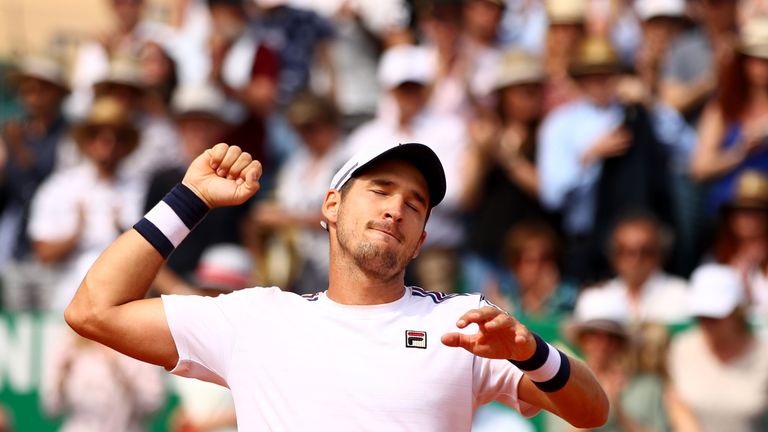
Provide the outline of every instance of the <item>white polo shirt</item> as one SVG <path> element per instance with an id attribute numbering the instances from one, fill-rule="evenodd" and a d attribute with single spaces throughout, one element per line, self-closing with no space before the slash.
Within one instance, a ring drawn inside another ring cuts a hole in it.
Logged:
<path id="1" fill-rule="evenodd" d="M 162 296 L 165 312 L 179 355 L 179 362 L 171 373 L 218 383 L 230 387 L 234 398 L 239 430 L 305 431 L 309 430 L 360 431 L 365 430 L 470 431 L 473 412 L 481 404 L 497 400 L 530 416 L 538 410 L 518 400 L 516 388 L 523 374 L 508 361 L 477 357 L 463 349 L 444 346 L 439 339 L 445 333 L 456 330 L 455 323 L 462 313 L 486 303 L 479 295 L 443 295 L 408 286 L 403 297 L 392 303 L 369 306 L 348 306 L 335 303 L 323 293 L 302 297 L 273 287 L 247 289 L 214 298 L 189 296 Z M 475 332 L 477 327 L 463 330 Z"/>

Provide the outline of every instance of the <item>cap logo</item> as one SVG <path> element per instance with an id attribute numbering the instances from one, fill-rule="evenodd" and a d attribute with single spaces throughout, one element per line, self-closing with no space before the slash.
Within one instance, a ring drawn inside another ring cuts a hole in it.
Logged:
<path id="1" fill-rule="evenodd" d="M 405 344 L 406 348 L 414 348 L 427 349 L 427 333 L 424 331 L 406 330 L 405 335 Z"/>

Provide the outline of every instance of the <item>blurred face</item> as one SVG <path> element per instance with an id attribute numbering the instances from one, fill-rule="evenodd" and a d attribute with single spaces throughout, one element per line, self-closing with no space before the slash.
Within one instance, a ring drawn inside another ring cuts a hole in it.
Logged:
<path id="1" fill-rule="evenodd" d="M 499 5 L 494 2 L 486 0 L 471 0 L 466 3 L 463 16 L 465 25 L 468 31 L 484 39 L 489 40 L 495 39 L 500 21 L 502 16 L 503 10 Z"/>
<path id="2" fill-rule="evenodd" d="M 727 346 L 729 341 L 739 334 L 743 332 L 745 328 L 741 311 L 737 308 L 729 315 L 723 318 L 698 317 L 697 320 L 706 338 L 715 349 L 720 346 Z"/>
<path id="3" fill-rule="evenodd" d="M 735 237 L 740 240 L 745 240 L 762 238 L 768 235 L 768 214 L 764 211 L 753 209 L 735 209 L 730 212 L 728 219 L 729 226 Z"/>
<path id="4" fill-rule="evenodd" d="M 553 24 L 548 27 L 548 38 L 549 42 L 548 46 L 559 52 L 571 52 L 571 49 L 577 45 L 584 33 L 584 28 L 582 24 L 568 23 L 570 24 Z"/>
<path id="5" fill-rule="evenodd" d="M 631 286 L 638 287 L 644 283 L 661 265 L 661 252 L 657 233 L 651 224 L 641 223 L 632 223 L 620 226 L 614 234 L 612 257 L 614 269 L 619 277 Z"/>
<path id="6" fill-rule="evenodd" d="M 213 32 L 223 37 L 227 40 L 233 40 L 239 36 L 245 27 L 245 19 L 242 9 L 234 6 L 217 4 L 209 7 L 210 14 Z"/>
<path id="7" fill-rule="evenodd" d="M 391 91 L 399 110 L 401 118 L 411 119 L 423 110 L 427 101 L 427 88 L 422 84 L 410 82 L 406 82 L 395 88 Z"/>
<path id="8" fill-rule="evenodd" d="M 143 0 L 111 0 L 113 10 L 118 21 L 118 24 L 122 30 L 131 30 L 137 25 L 141 18 L 143 11 L 143 7 L 144 3 Z"/>
<path id="9" fill-rule="evenodd" d="M 223 136 L 227 127 L 225 123 L 219 120 L 209 117 L 200 116 L 180 119 L 176 121 L 186 157 L 190 161 L 202 153 L 220 140 Z"/>
<path id="10" fill-rule="evenodd" d="M 579 84 L 586 96 L 590 98 L 596 105 L 603 107 L 607 106 L 614 101 L 616 94 L 616 85 L 618 77 L 616 74 L 592 74 L 584 76 L 578 78 Z"/>
<path id="11" fill-rule="evenodd" d="M 330 222 L 336 221 L 336 238 L 340 251 L 351 258 L 359 269 L 386 282 L 401 277 L 407 264 L 417 255 L 425 237 L 424 227 L 428 212 L 428 190 L 426 181 L 420 172 L 410 163 L 397 160 L 387 160 L 379 163 L 351 181 L 351 185 L 341 196 L 335 219 L 327 216 Z M 335 192 L 329 192 L 324 209 L 330 199 L 336 199 Z"/>
<path id="12" fill-rule="evenodd" d="M 86 131 L 87 136 L 82 146 L 83 152 L 96 166 L 105 171 L 110 172 L 114 172 L 120 161 L 130 153 L 129 138 L 125 131 L 112 126 L 93 126 Z"/>
<path id="13" fill-rule="evenodd" d="M 33 116 L 48 116 L 58 111 L 59 108 L 65 94 L 63 90 L 51 83 L 42 80 L 31 78 L 24 78 L 19 85 L 19 92 L 22 103 L 28 112 Z"/>
<path id="14" fill-rule="evenodd" d="M 579 335 L 578 340 L 578 344 L 584 355 L 586 361 L 593 369 L 603 369 L 612 364 L 622 352 L 624 347 L 624 339 L 612 333 L 600 330 L 591 329 L 589 330 L 583 330 Z"/>
<path id="15" fill-rule="evenodd" d="M 518 259 L 513 265 L 512 269 L 521 287 L 538 286 L 538 281 L 550 277 L 551 272 L 556 272 L 557 268 L 552 248 L 548 241 L 538 238 L 532 238 L 525 243 Z"/>
<path id="16" fill-rule="evenodd" d="M 143 82 L 149 86 L 154 86 L 163 84 L 170 79 L 173 72 L 173 62 L 159 45 L 155 43 L 148 43 L 142 50 L 140 58 L 140 64 Z"/>
<path id="17" fill-rule="evenodd" d="M 680 27 L 679 21 L 675 18 L 663 17 L 655 17 L 642 22 L 643 40 L 651 50 L 658 51 L 660 56 L 668 45 L 671 39 L 678 31 Z"/>
<path id="18" fill-rule="evenodd" d="M 299 126 L 297 129 L 302 139 L 302 141 L 312 153 L 319 154 L 324 154 L 334 146 L 338 140 L 338 131 L 335 125 L 318 122 L 312 122 Z"/>
<path id="19" fill-rule="evenodd" d="M 512 118 L 525 123 L 530 123 L 539 120 L 542 115 L 543 88 L 541 84 L 537 83 L 528 83 L 508 87 L 502 91 L 502 109 L 506 118 Z"/>
<path id="20" fill-rule="evenodd" d="M 751 87 L 768 88 L 768 59 L 746 56 L 744 60 L 744 72 Z"/>

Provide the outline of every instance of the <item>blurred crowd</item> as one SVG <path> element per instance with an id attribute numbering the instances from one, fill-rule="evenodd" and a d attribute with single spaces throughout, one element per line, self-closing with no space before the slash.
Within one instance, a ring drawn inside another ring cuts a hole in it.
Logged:
<path id="1" fill-rule="evenodd" d="M 768 1 L 753 0 L 176 0 L 170 22 L 145 20 L 143 0 L 106 0 L 115 16 L 113 29 L 81 41 L 71 57 L 52 51 L 24 54 L 6 80 L 22 108 L 16 117 L 3 119 L 0 140 L 0 286 L 3 311 L 62 311 L 97 255 L 180 181 L 190 161 L 218 141 L 240 146 L 263 163 L 262 190 L 247 205 L 213 210 L 171 256 L 153 284 L 153 294 L 217 295 L 245 287 L 275 285 L 304 295 L 327 288 L 327 234 L 321 227 L 320 205 L 334 173 L 352 152 L 376 143 L 419 142 L 432 146 L 446 168 L 447 197 L 429 218 L 423 251 L 408 269 L 406 282 L 436 291 L 479 292 L 526 323 L 562 322 L 561 337 L 590 365 L 612 400 L 611 416 L 603 431 L 768 431 Z M 165 402 L 162 372 L 70 334 L 64 334 L 50 350 L 41 397 L 46 413 L 64 416 L 63 430 L 134 431 Z M 181 380 L 173 385 L 181 400 L 170 429 L 178 431 L 234 429 L 234 412 L 226 391 Z M 476 430 L 485 432 L 509 421 L 526 431 L 533 427 L 510 412 L 494 411 L 477 416 Z M 571 430 L 552 416 L 544 423 L 547 431 Z"/>

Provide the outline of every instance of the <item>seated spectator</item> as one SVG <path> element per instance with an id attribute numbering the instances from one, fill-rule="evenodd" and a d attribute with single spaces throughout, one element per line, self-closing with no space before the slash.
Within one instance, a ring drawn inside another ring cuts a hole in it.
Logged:
<path id="1" fill-rule="evenodd" d="M 577 47 L 586 34 L 586 0 L 547 0 L 544 2 L 546 11 L 548 24 L 543 55 L 544 66 L 547 78 L 544 94 L 543 108 L 546 113 L 552 111 L 559 106 L 574 100 L 580 95 L 579 87 L 573 80 L 568 71 Z"/>
<path id="2" fill-rule="evenodd" d="M 548 225 L 539 221 L 522 221 L 511 229 L 504 238 L 502 272 L 496 281 L 490 279 L 482 289 L 490 300 L 524 322 L 529 320 L 542 321 L 558 319 L 564 314 L 572 310 L 576 300 L 576 287 L 562 281 L 558 261 L 560 254 L 559 240 L 554 230 Z"/>
<path id="3" fill-rule="evenodd" d="M 141 49 L 138 60 L 141 74 L 141 81 L 144 85 L 145 93 L 143 104 L 144 109 L 151 117 L 168 118 L 171 114 L 170 103 L 179 81 L 176 62 L 167 48 L 157 41 L 148 41 Z"/>
<path id="4" fill-rule="evenodd" d="M 768 174 L 768 134 L 766 127 L 768 108 L 763 102 L 763 96 L 768 94 L 768 17 L 755 17 L 742 27 L 738 51 L 727 64 L 720 78 L 718 96 L 706 107 L 699 124 L 699 139 L 691 161 L 691 173 L 699 182 L 708 181 L 710 190 L 706 209 L 712 217 L 732 191 L 737 177 L 743 170 L 752 169 Z"/>
<path id="5" fill-rule="evenodd" d="M 675 338 L 672 343 L 669 359 L 669 371 L 674 390 L 680 401 L 692 411 L 698 423 L 699 429 L 704 432 L 737 431 L 759 432 L 768 429 L 765 414 L 768 410 L 768 341 L 755 337 L 746 318 L 745 287 L 739 274 L 731 267 L 715 264 L 704 264 L 692 274 L 689 301 L 689 313 L 696 318 L 698 325 Z"/>
<path id="6" fill-rule="evenodd" d="M 222 432 L 233 432 L 237 430 L 234 403 L 229 389 L 215 384 L 173 375 L 171 379 L 172 386 L 179 399 L 179 405 L 171 415 L 171 432 L 199 431 Z M 254 259 L 247 249 L 235 244 L 217 244 L 207 248 L 203 253 L 195 273 L 195 286 L 199 295 L 215 296 L 252 286 L 254 278 Z"/>
<path id="7" fill-rule="evenodd" d="M 121 103 L 111 98 L 101 98 L 96 100 L 88 117 L 73 128 L 73 137 L 86 159 L 83 164 L 57 172 L 45 180 L 33 198 L 28 231 L 36 257 L 41 262 L 51 267 L 57 276 L 51 292 L 46 297 L 46 307 L 61 311 L 67 305 L 87 270 L 99 254 L 125 229 L 133 225 L 142 215 L 141 199 L 142 185 L 120 172 L 120 165 L 139 144 L 140 134 L 132 122 L 130 114 Z"/>
<path id="8" fill-rule="evenodd" d="M 22 117 L 5 121 L 0 134 L 0 143 L 6 156 L 0 163 L 0 268 L 2 272 L 2 303 L 5 309 L 17 311 L 39 309 L 44 302 L 45 295 L 44 288 L 51 283 L 43 278 L 45 274 L 33 257 L 27 230 L 31 202 L 38 187 L 52 172 L 56 165 L 61 141 L 68 135 L 68 125 L 61 112 L 62 102 L 68 91 L 61 65 L 51 57 L 29 56 L 20 63 L 18 72 L 11 76 L 11 81 L 18 90 L 24 113 Z"/>
<path id="9" fill-rule="evenodd" d="M 274 200 L 263 200 L 256 205 L 253 220 L 259 229 L 276 230 L 279 237 L 288 240 L 298 260 L 293 278 L 289 283 L 292 291 L 302 294 L 313 293 L 326 289 L 328 282 L 328 264 L 326 251 L 328 247 L 328 236 L 320 224 L 322 217 L 320 210 L 322 201 L 334 175 L 343 162 L 339 116 L 334 105 L 327 99 L 311 94 L 301 94 L 286 108 L 286 116 L 301 138 L 302 146 L 289 156 L 276 178 Z"/>
<path id="10" fill-rule="evenodd" d="M 83 338 L 68 329 L 62 329 L 61 334 L 50 339 L 53 343 L 47 357 L 43 361 L 43 375 L 40 394 L 43 408 L 46 414 L 53 417 L 63 417 L 63 423 L 59 431 L 66 432 L 99 431 L 136 432 L 148 430 L 148 418 L 161 408 L 166 401 L 162 368 L 136 360 L 95 342 Z"/>
<path id="11" fill-rule="evenodd" d="M 203 251 L 212 244 L 227 243 L 242 243 L 243 226 L 248 214 L 248 206 L 239 206 L 213 209 L 208 215 L 169 257 L 154 282 L 154 287 L 157 292 L 164 294 L 181 294 L 194 292 L 195 286 L 193 277 Z M 222 93 L 213 85 L 191 84 L 183 86 L 177 90 L 172 101 L 175 123 L 181 137 L 182 152 L 180 157 L 189 163 L 214 143 L 219 142 L 231 127 L 226 116 L 225 99 Z M 186 170 L 180 165 L 156 172 L 152 178 L 143 203 L 146 212 L 159 201 L 182 179 Z"/>
<path id="12" fill-rule="evenodd" d="M 628 306 L 628 318 L 630 323 L 634 325 L 646 322 L 665 324 L 679 324 L 685 322 L 688 318 L 686 302 L 687 296 L 687 284 L 685 280 L 665 273 L 663 269 L 664 258 L 671 245 L 670 233 L 666 232 L 657 219 L 648 214 L 639 213 L 625 216 L 620 219 L 614 228 L 609 247 L 609 254 L 616 277 L 600 285 L 585 289 L 582 295 L 615 295 L 621 297 Z"/>

